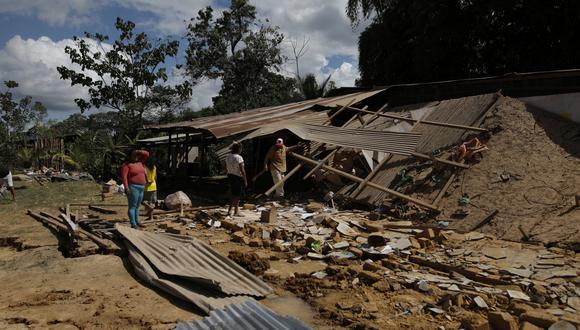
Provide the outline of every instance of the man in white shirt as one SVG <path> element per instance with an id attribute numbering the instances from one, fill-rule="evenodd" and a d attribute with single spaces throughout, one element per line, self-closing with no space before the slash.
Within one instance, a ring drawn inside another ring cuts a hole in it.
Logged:
<path id="1" fill-rule="evenodd" d="M 230 203 L 228 211 L 228 215 L 231 215 L 232 208 L 234 208 L 234 216 L 240 217 L 238 207 L 240 198 L 244 189 L 247 188 L 247 181 L 243 158 L 240 154 L 241 150 L 241 145 L 236 142 L 231 147 L 231 153 L 225 158 L 227 173 L 230 185 L 231 197 Z"/>

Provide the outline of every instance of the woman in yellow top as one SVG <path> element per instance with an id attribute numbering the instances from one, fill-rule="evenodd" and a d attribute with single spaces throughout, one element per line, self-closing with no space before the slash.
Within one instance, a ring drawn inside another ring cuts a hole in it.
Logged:
<path id="1" fill-rule="evenodd" d="M 146 182 L 144 196 L 143 200 L 151 203 L 156 204 L 157 200 L 157 187 L 156 180 L 157 178 L 156 167 L 154 163 L 153 157 L 149 157 L 144 164 L 146 176 Z"/>

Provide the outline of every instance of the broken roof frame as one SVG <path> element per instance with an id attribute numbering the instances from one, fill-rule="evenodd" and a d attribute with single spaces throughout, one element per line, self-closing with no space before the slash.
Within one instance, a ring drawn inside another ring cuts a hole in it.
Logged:
<path id="1" fill-rule="evenodd" d="M 145 125 L 143 129 L 161 132 L 180 133 L 202 133 L 205 139 L 218 140 L 250 132 L 260 127 L 277 122 L 291 120 L 299 120 L 304 119 L 316 112 L 312 110 L 316 107 L 332 108 L 346 104 L 357 104 L 382 92 L 385 89 L 378 89 L 369 91 L 359 92 L 327 98 L 320 98 L 312 100 L 308 100 L 275 106 L 265 107 L 238 112 L 215 116 L 196 118 L 192 120 L 166 124 Z"/>
<path id="2" fill-rule="evenodd" d="M 273 192 L 276 187 L 282 184 L 298 171 L 305 163 L 315 167 L 303 178 L 305 179 L 321 168 L 325 169 L 357 183 L 354 190 L 355 198 L 365 189 L 370 189 L 401 198 L 407 201 L 432 210 L 438 211 L 437 204 L 437 197 L 432 203 L 423 201 L 390 189 L 388 189 L 390 181 L 386 184 L 382 184 L 373 182 L 373 178 L 391 161 L 394 153 L 389 153 L 375 166 L 371 168 L 371 172 L 363 179 L 333 168 L 325 164 L 343 147 L 341 145 L 319 161 L 312 158 L 316 155 L 316 152 L 321 150 L 325 143 L 323 143 L 310 154 L 310 158 L 292 153 L 289 155 L 297 159 L 301 162 L 287 174 L 283 179 L 268 190 L 265 194 L 267 195 Z M 475 120 L 471 119 L 466 123 L 454 123 L 423 118 L 417 120 L 405 118 L 394 114 L 384 113 L 388 105 L 386 104 L 376 111 L 370 111 L 353 107 L 349 104 L 345 105 L 333 114 L 325 124 L 329 124 L 333 117 L 346 110 L 350 110 L 356 112 L 350 118 L 342 127 L 345 127 L 359 119 L 360 123 L 359 129 L 364 129 L 369 124 L 380 117 L 386 117 L 395 120 L 405 121 L 414 123 L 409 131 L 414 131 L 419 125 L 436 127 L 439 128 L 460 131 L 462 134 L 467 131 L 483 132 L 488 130 L 473 125 L 477 123 L 490 108 L 492 108 L 501 94 L 496 94 L 492 102 L 488 102 L 480 108 Z M 430 160 L 461 168 L 470 168 L 465 164 L 434 157 L 427 154 L 414 151 L 411 156 Z M 372 116 L 371 118 L 364 120 L 360 117 L 361 112 Z M 254 137 L 258 135 L 256 130 L 255 134 L 249 134 L 249 137 Z M 374 204 L 382 204 L 382 200 L 376 200 Z M 441 190 L 445 190 L 448 186 L 447 182 Z M 341 130 L 337 126 L 336 130 Z M 264 131 L 269 132 L 265 128 Z"/>

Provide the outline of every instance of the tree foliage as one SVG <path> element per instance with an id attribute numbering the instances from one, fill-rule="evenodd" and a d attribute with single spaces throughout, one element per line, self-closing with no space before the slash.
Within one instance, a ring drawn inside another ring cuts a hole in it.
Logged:
<path id="1" fill-rule="evenodd" d="M 362 20 L 371 18 L 372 22 L 361 34 L 359 40 L 359 67 L 361 74 L 360 85 L 384 85 L 388 84 L 432 81 L 498 75 L 513 72 L 524 72 L 576 68 L 580 65 L 580 46 L 576 33 L 580 28 L 580 2 L 560 0 L 553 1 L 495 0 L 482 1 L 478 0 L 348 0 L 347 13 L 354 26 Z"/>
<path id="2" fill-rule="evenodd" d="M 5 81 L 6 90 L 0 93 L 0 155 L 4 157 L 16 158 L 16 141 L 22 138 L 26 128 L 30 125 L 41 122 L 46 116 L 47 112 L 46 108 L 41 102 L 34 102 L 30 96 L 25 96 L 17 100 L 13 92 L 14 88 L 18 88 L 18 83 L 14 81 Z"/>
<path id="3" fill-rule="evenodd" d="M 315 75 L 309 72 L 303 79 L 299 75 L 297 78 L 298 88 L 302 98 L 305 100 L 320 98 L 325 96 L 330 90 L 334 89 L 336 85 L 335 85 L 334 81 L 331 81 L 331 75 L 324 79 L 322 83 L 318 85 Z"/>
<path id="4" fill-rule="evenodd" d="M 82 113 L 93 107 L 98 108 L 107 107 L 118 111 L 123 119 L 131 123 L 133 128 L 137 128 L 141 124 L 144 114 L 149 111 L 160 108 L 173 106 L 188 99 L 191 92 L 191 87 L 189 81 L 175 86 L 161 85 L 167 82 L 168 78 L 167 69 L 164 65 L 166 59 L 178 55 L 179 41 L 167 41 L 157 40 L 153 42 L 145 32 L 135 32 L 135 23 L 117 18 L 115 26 L 119 33 L 119 37 L 111 44 L 107 44 L 109 37 L 98 33 L 93 34 L 86 32 L 84 38 L 74 37 L 74 47 L 68 46 L 64 49 L 75 66 L 69 68 L 62 66 L 57 68 L 62 80 L 70 80 L 72 86 L 77 85 L 86 87 L 90 98 L 86 99 L 79 98 L 74 100 Z"/>
<path id="5" fill-rule="evenodd" d="M 256 17 L 256 8 L 250 4 L 248 0 L 232 0 L 229 10 L 225 10 L 216 16 L 212 7 L 208 7 L 199 11 L 198 16 L 190 21 L 187 37 L 189 43 L 186 53 L 186 71 L 193 81 L 204 79 L 222 79 L 223 84 L 218 96 L 214 98 L 214 108 L 217 113 L 225 113 L 287 102 L 292 96 L 294 89 L 294 80 L 278 74 L 285 58 L 281 53 L 280 46 L 284 38 L 278 28 L 262 24 Z"/>

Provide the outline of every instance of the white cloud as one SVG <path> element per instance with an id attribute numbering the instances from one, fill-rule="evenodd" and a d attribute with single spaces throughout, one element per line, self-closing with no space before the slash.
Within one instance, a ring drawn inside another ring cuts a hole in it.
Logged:
<path id="1" fill-rule="evenodd" d="M 3 0 L 0 9 L 0 13 L 12 13 L 30 16 L 36 16 L 41 20 L 53 25 L 78 25 L 90 22 L 92 12 L 103 4 L 103 0 L 40 0 Z"/>
<path id="2" fill-rule="evenodd" d="M 302 40 L 305 36 L 310 40 L 307 54 L 300 59 L 300 70 L 302 74 L 314 73 L 320 81 L 330 73 L 338 86 L 352 86 L 358 75 L 358 52 L 357 45 L 358 35 L 364 26 L 360 26 L 357 31 L 353 31 L 345 12 L 347 0 L 308 1 L 304 0 L 253 0 L 252 3 L 257 7 L 260 18 L 269 18 L 270 24 L 277 25 L 285 36 L 284 51 L 291 58 L 290 39 Z M 14 36 L 0 51 L 0 80 L 14 79 L 21 83 L 19 90 L 22 94 L 31 95 L 49 106 L 52 111 L 70 112 L 77 108 L 72 99 L 86 95 L 81 87 L 71 87 L 68 82 L 60 80 L 56 69 L 57 65 L 70 65 L 70 61 L 63 48 L 73 42 L 69 39 L 54 41 L 47 37 L 36 39 L 23 39 L 19 36 Z M 23 15 L 32 15 L 52 25 L 85 24 L 85 30 L 94 31 L 94 25 L 100 23 L 91 21 L 93 29 L 86 27 L 90 16 L 93 20 L 96 12 L 111 6 L 120 6 L 132 10 L 151 13 L 155 18 L 147 22 L 137 22 L 142 28 L 154 30 L 162 34 L 182 35 L 185 31 L 185 21 L 195 16 L 200 9 L 213 3 L 211 0 L 167 0 L 162 2 L 157 0 L 53 0 L 49 1 L 27 0 L 1 0 L 0 13 L 13 13 Z M 211 105 L 211 98 L 217 94 L 222 83 L 218 81 L 205 81 L 195 87 L 190 105 L 193 109 Z M 288 63 L 284 68 L 285 74 L 290 75 L 296 71 L 293 63 Z M 327 67 L 334 56 L 348 59 L 341 63 L 332 63 L 335 68 Z"/>
<path id="3" fill-rule="evenodd" d="M 82 97 L 86 95 L 83 89 L 79 87 L 71 87 L 70 83 L 60 79 L 56 67 L 62 65 L 71 66 L 70 60 L 64 49 L 67 45 L 73 45 L 72 39 L 67 39 L 56 42 L 47 37 L 42 37 L 36 40 L 32 39 L 24 39 L 17 35 L 10 39 L 0 51 L 0 80 L 15 80 L 20 84 L 16 91 L 17 95 L 31 95 L 33 99 L 44 103 L 51 112 L 58 112 L 62 111 L 69 112 L 76 108 L 74 98 Z"/>

